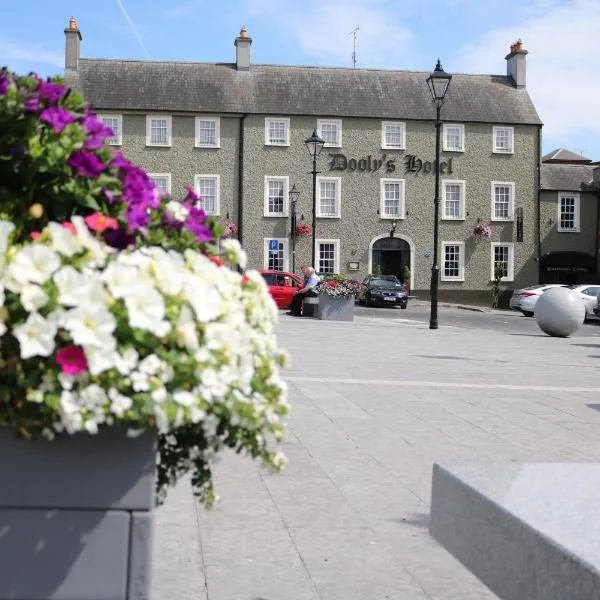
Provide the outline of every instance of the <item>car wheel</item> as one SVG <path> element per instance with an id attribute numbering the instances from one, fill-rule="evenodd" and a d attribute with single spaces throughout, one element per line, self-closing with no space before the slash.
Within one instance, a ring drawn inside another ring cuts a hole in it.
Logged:
<path id="1" fill-rule="evenodd" d="M 399 307 L 402 309 L 406 309 L 407 308 L 407 304 L 403 304 Z"/>
<path id="2" fill-rule="evenodd" d="M 526 317 L 533 317 L 534 315 L 534 313 L 530 311 L 522 311 L 523 315 Z"/>

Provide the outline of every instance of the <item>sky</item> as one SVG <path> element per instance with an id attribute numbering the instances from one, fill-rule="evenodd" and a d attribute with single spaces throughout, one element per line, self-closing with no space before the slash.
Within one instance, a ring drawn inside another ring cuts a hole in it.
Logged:
<path id="1" fill-rule="evenodd" d="M 252 63 L 352 67 L 354 37 L 351 32 L 356 29 L 356 67 L 432 71 L 439 57 L 447 73 L 506 74 L 506 57 L 512 42 L 522 38 L 527 54 L 527 88 L 543 122 L 543 153 L 562 146 L 594 160 L 600 160 L 600 120 L 597 108 L 600 91 L 598 64 L 600 53 L 600 0 L 219 0 L 105 0 L 101 3 L 82 0 L 0 0 L 2 24 L 0 31 L 0 63 L 17 72 L 35 71 L 44 76 L 62 73 L 64 66 L 64 30 L 71 16 L 76 17 L 83 37 L 82 56 L 92 58 L 119 58 L 213 62 L 235 62 L 234 39 L 245 25 L 252 42 Z"/>

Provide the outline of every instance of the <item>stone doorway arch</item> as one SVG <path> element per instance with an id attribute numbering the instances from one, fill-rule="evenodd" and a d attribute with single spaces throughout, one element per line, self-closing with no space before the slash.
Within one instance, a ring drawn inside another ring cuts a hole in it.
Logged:
<path id="1" fill-rule="evenodd" d="M 369 274 L 372 274 L 377 265 L 381 265 L 382 270 L 382 274 L 395 275 L 402 279 L 401 271 L 403 266 L 406 265 L 410 268 L 411 276 L 409 285 L 411 290 L 414 289 L 414 243 L 409 238 L 399 235 L 395 235 L 391 238 L 389 233 L 373 238 L 370 244 L 369 251 Z"/>

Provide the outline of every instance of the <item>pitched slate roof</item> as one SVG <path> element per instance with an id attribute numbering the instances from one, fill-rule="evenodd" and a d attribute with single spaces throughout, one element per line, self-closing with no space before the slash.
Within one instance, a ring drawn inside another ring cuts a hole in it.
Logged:
<path id="1" fill-rule="evenodd" d="M 75 80 L 67 74 L 96 110 L 234 113 L 382 118 L 416 120 L 433 120 L 435 114 L 426 80 L 428 73 L 420 72 L 299 66 L 251 65 L 249 72 L 237 71 L 234 64 L 90 59 L 81 59 Z M 542 124 L 527 91 L 516 89 L 511 78 L 504 76 L 454 74 L 443 111 L 443 119 L 447 121 L 517 124 Z"/>
<path id="2" fill-rule="evenodd" d="M 541 168 L 541 189 L 546 190 L 569 191 L 583 191 L 589 188 L 584 185 L 592 183 L 594 166 L 586 164 L 581 165 L 542 163 Z"/>
<path id="3" fill-rule="evenodd" d="M 579 154 L 577 154 L 569 150 L 562 148 L 558 148 L 547 154 L 542 157 L 542 162 L 558 162 L 581 163 L 591 163 L 592 160 Z"/>

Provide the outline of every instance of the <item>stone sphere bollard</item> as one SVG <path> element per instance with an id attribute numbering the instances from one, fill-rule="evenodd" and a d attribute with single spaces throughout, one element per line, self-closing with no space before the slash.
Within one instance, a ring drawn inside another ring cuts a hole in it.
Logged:
<path id="1" fill-rule="evenodd" d="M 557 287 L 549 289 L 541 295 L 535 306 L 535 316 L 538 326 L 547 334 L 554 337 L 567 337 L 578 331 L 585 319 L 585 305 L 579 296 L 569 288 Z"/>

